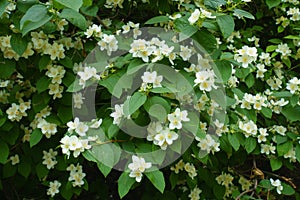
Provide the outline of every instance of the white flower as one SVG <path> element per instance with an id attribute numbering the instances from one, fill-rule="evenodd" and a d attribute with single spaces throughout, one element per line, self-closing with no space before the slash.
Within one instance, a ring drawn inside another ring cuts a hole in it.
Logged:
<path id="1" fill-rule="evenodd" d="M 187 116 L 188 114 L 186 110 L 182 111 L 181 112 L 179 108 L 176 108 L 175 112 L 174 112 L 170 114 L 168 114 L 168 119 L 170 123 L 169 126 L 170 129 L 172 130 L 176 128 L 176 129 L 180 129 L 182 128 L 182 124 L 181 121 L 182 121 L 186 122 L 190 120 Z"/>
<path id="2" fill-rule="evenodd" d="M 271 185 L 277 188 L 276 189 L 276 190 L 278 194 L 281 194 L 282 189 L 283 191 L 283 186 L 281 185 L 281 181 L 278 179 L 277 179 L 274 181 L 271 177 L 270 179 Z"/>
<path id="3" fill-rule="evenodd" d="M 80 122 L 78 117 L 75 117 L 74 122 L 71 121 L 67 123 L 67 125 L 69 128 L 68 127 L 68 132 L 72 133 L 72 131 L 76 129 L 78 126 Z"/>
<path id="4" fill-rule="evenodd" d="M 54 197 L 56 193 L 57 195 L 59 192 L 59 188 L 61 185 L 62 184 L 58 181 L 56 179 L 54 182 L 50 182 L 49 185 L 49 189 L 47 191 L 47 195 L 51 195 L 49 196 Z"/>
<path id="5" fill-rule="evenodd" d="M 20 162 L 18 154 L 14 154 L 16 155 L 10 157 L 9 159 L 12 163 L 12 165 L 15 165 L 19 163 Z"/>
<path id="6" fill-rule="evenodd" d="M 146 163 L 146 162 L 144 158 L 133 155 L 132 158 L 132 163 L 129 164 L 128 167 L 131 171 L 131 173 L 129 175 L 130 177 L 135 178 L 137 182 L 140 182 L 142 177 L 142 174 L 146 169 L 151 168 L 152 164 L 149 162 Z"/>
<path id="7" fill-rule="evenodd" d="M 157 72 L 155 71 L 151 72 L 144 72 L 143 76 L 141 77 L 144 83 L 154 83 L 155 80 L 157 76 Z"/>
<path id="8" fill-rule="evenodd" d="M 189 23 L 192 24 L 194 24 L 197 20 L 198 22 L 198 20 L 200 16 L 200 10 L 199 9 L 195 9 L 195 10 L 188 19 Z"/>
<path id="9" fill-rule="evenodd" d="M 95 128 L 95 129 L 99 128 L 102 123 L 102 119 L 96 120 L 97 119 L 93 119 L 92 121 L 92 125 L 91 123 L 90 128 Z"/>
<path id="10" fill-rule="evenodd" d="M 111 113 L 110 116 L 114 118 L 113 123 L 114 124 L 119 125 L 123 116 L 124 116 L 123 108 L 123 104 L 120 105 L 116 104 L 115 107 L 115 112 Z"/>

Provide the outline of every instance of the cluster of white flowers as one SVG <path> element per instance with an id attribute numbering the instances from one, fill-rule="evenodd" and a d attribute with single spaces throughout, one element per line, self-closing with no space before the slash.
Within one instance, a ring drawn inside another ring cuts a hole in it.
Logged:
<path id="1" fill-rule="evenodd" d="M 97 72 L 96 68 L 89 66 L 85 66 L 76 73 L 80 76 L 78 77 L 80 77 L 79 84 L 80 85 L 84 88 L 86 84 L 87 81 L 91 79 L 94 80 L 100 80 L 100 75 L 97 74 Z"/>
<path id="2" fill-rule="evenodd" d="M 256 110 L 261 110 L 263 106 L 264 107 L 267 107 L 268 103 L 267 101 L 267 97 L 263 95 L 258 93 L 259 94 L 254 95 L 246 93 L 245 93 L 243 98 L 240 102 L 241 104 L 241 108 L 245 108 L 246 109 L 251 110 L 252 108 Z"/>
<path id="3" fill-rule="evenodd" d="M 270 77 L 266 82 L 271 88 L 271 90 L 280 90 L 278 89 L 282 88 L 282 82 L 281 78 L 274 76 Z"/>
<path id="4" fill-rule="evenodd" d="M 73 93 L 73 104 L 74 108 L 75 108 L 81 109 L 83 102 L 84 104 L 83 100 L 86 98 L 81 95 L 83 94 L 79 92 L 77 93 Z"/>
<path id="5" fill-rule="evenodd" d="M 3 57 L 5 58 L 19 60 L 20 57 L 27 58 L 30 56 L 31 56 L 35 53 L 34 52 L 32 49 L 32 43 L 29 42 L 26 49 L 22 55 L 23 56 L 21 56 L 14 51 L 11 46 L 10 39 L 11 41 L 11 35 L 7 36 L 1 36 L 0 39 L 0 48 L 3 53 Z"/>
<path id="6" fill-rule="evenodd" d="M 249 64 L 250 64 L 255 61 L 256 61 L 258 56 L 256 47 L 253 47 L 243 46 L 242 49 L 237 50 L 237 54 L 234 55 L 234 58 L 237 62 L 242 63 L 242 67 L 245 68 L 247 68 Z"/>
<path id="7" fill-rule="evenodd" d="M 229 132 L 228 126 L 226 125 L 222 122 L 220 122 L 217 118 L 214 122 L 215 128 L 216 128 L 215 132 L 220 138 L 222 135 L 222 133 L 226 133 Z M 201 124 L 200 125 L 201 127 Z"/>
<path id="8" fill-rule="evenodd" d="M 54 181 L 49 183 L 49 187 L 47 191 L 47 195 L 51 195 L 49 196 L 54 197 L 56 193 L 57 194 L 59 193 L 59 189 L 61 185 L 62 184 L 58 181 L 56 180 Z"/>
<path id="9" fill-rule="evenodd" d="M 296 78 L 298 77 L 294 77 L 288 81 L 287 86 L 286 88 L 293 94 L 298 93 L 296 92 L 300 92 L 300 79 Z"/>
<path id="10" fill-rule="evenodd" d="M 276 50 L 275 51 L 279 53 L 281 53 L 281 57 L 284 58 L 286 58 L 291 55 L 292 52 L 289 47 L 286 43 L 284 44 L 282 44 L 282 43 L 278 45 Z"/>
<path id="11" fill-rule="evenodd" d="M 141 181 L 143 175 L 142 173 L 147 169 L 151 168 L 152 164 L 150 162 L 146 162 L 144 158 L 133 155 L 132 156 L 132 163 L 129 164 L 128 167 L 131 171 L 129 175 L 130 177 L 135 178 L 136 181 L 139 182 Z"/>
<path id="12" fill-rule="evenodd" d="M 143 82 L 141 88 L 143 91 L 147 91 L 145 90 L 149 87 L 148 83 L 149 85 L 150 83 L 153 88 L 162 87 L 161 83 L 163 79 L 163 76 L 161 75 L 157 75 L 157 72 L 155 71 L 151 72 L 144 72 L 144 73 L 141 77 L 141 78 Z"/>
<path id="13" fill-rule="evenodd" d="M 188 117 L 188 112 L 185 110 L 181 111 L 180 108 L 176 108 L 175 111 L 167 116 L 169 123 L 169 129 L 173 130 L 176 129 L 182 129 L 182 122 L 187 122 L 191 120 Z"/>
<path id="14" fill-rule="evenodd" d="M 251 120 L 247 121 L 249 122 L 245 122 L 239 121 L 239 130 L 240 128 L 243 132 L 243 133 L 247 139 L 250 136 L 256 136 L 257 132 L 258 129 L 256 124 Z"/>
<path id="15" fill-rule="evenodd" d="M 20 163 L 19 155 L 18 154 L 14 154 L 16 155 L 10 157 L 9 160 L 11 161 L 12 165 L 16 165 L 16 164 Z"/>
<path id="16" fill-rule="evenodd" d="M 264 154 L 269 155 L 271 152 L 271 154 L 275 154 L 276 147 L 273 145 L 273 143 L 269 144 L 261 144 L 261 153 Z"/>
<path id="17" fill-rule="evenodd" d="M 37 127 L 38 128 L 40 128 L 42 133 L 49 139 L 51 136 L 56 134 L 57 132 L 57 125 L 53 123 L 47 122 L 45 119 L 41 118 L 38 120 Z"/>
<path id="18" fill-rule="evenodd" d="M 196 73 L 196 79 L 194 81 L 195 85 L 199 85 L 199 89 L 202 91 L 205 91 L 210 92 L 213 88 L 215 89 L 218 87 L 215 84 L 215 72 L 214 74 L 213 70 L 204 70 Z"/>
<path id="19" fill-rule="evenodd" d="M 112 35 L 102 34 L 101 39 L 98 43 L 99 46 L 101 51 L 105 50 L 107 51 L 107 55 L 110 56 L 113 51 L 117 51 L 118 49 L 118 41 L 114 35 Z"/>
<path id="20" fill-rule="evenodd" d="M 225 186 L 226 190 L 225 194 L 224 195 L 225 197 L 229 195 L 232 193 L 232 187 L 234 187 L 234 185 L 232 181 L 234 180 L 234 178 L 231 174 L 222 172 L 222 174 L 216 177 L 216 180 L 218 184 Z M 227 198 L 223 198 L 225 199 Z"/>
<path id="21" fill-rule="evenodd" d="M 53 150 L 51 147 L 49 150 L 49 152 L 48 152 L 44 150 L 43 153 L 43 158 L 42 156 L 43 161 L 42 164 L 46 165 L 47 169 L 51 170 L 49 169 L 53 168 L 55 168 L 53 167 L 57 164 L 56 157 L 58 152 L 57 151 L 53 151 Z"/>
<path id="22" fill-rule="evenodd" d="M 92 36 L 97 38 L 101 38 L 102 34 L 103 34 L 102 29 L 102 25 L 98 25 L 94 24 L 89 27 L 88 28 L 84 33 L 84 36 L 85 34 L 87 38 L 93 37 Z"/>
<path id="23" fill-rule="evenodd" d="M 173 46 L 169 47 L 165 42 L 164 40 L 162 41 L 155 37 L 148 41 L 141 39 L 133 40 L 133 41 L 130 46 L 131 46 L 129 52 L 132 53 L 133 57 L 137 57 L 142 59 L 145 62 L 149 62 L 149 59 L 151 55 L 152 57 L 151 62 L 156 62 L 163 59 L 164 57 L 168 57 L 170 62 L 173 63 L 173 61 L 176 57 L 176 54 L 173 52 L 174 48 Z"/>
<path id="24" fill-rule="evenodd" d="M 86 175 L 83 171 L 82 168 L 82 166 L 78 163 L 76 167 L 74 164 L 69 165 L 66 170 L 69 171 L 70 171 L 70 175 L 68 179 L 68 181 L 72 181 L 72 186 L 75 187 L 77 186 L 80 187 L 85 184 L 83 180 Z"/>
<path id="25" fill-rule="evenodd" d="M 153 141 L 154 144 L 159 146 L 162 148 L 160 149 L 166 150 L 168 146 L 168 145 L 172 145 L 174 141 L 178 139 L 178 135 L 176 132 L 172 131 L 167 127 L 163 127 L 161 123 L 159 122 L 152 122 L 148 125 L 147 130 L 148 134 L 147 139 L 149 141 Z"/>
<path id="26" fill-rule="evenodd" d="M 283 189 L 283 185 L 282 187 L 281 182 L 279 179 L 273 180 L 275 179 L 270 178 L 270 182 L 272 186 L 276 187 L 276 190 L 278 194 L 282 194 L 281 193 Z"/>
<path id="27" fill-rule="evenodd" d="M 47 68 L 48 72 L 47 70 L 46 74 L 50 79 L 51 77 L 51 85 L 50 83 L 48 87 L 49 89 L 49 94 L 52 95 L 53 95 L 53 99 L 60 98 L 62 97 L 63 88 L 64 87 L 60 85 L 62 82 L 62 78 L 63 78 L 66 71 L 65 71 L 63 66 L 55 65 L 48 65 Z"/>
<path id="28" fill-rule="evenodd" d="M 115 7 L 123 8 L 123 5 L 122 5 L 124 1 L 125 0 L 106 0 L 106 2 L 104 6 L 107 8 L 117 8 Z"/>
<path id="29" fill-rule="evenodd" d="M 241 175 L 239 180 L 240 181 L 238 181 L 241 186 L 242 186 L 242 190 L 245 191 L 249 190 L 252 185 L 252 182 L 244 177 L 242 176 Z"/>
<path id="30" fill-rule="evenodd" d="M 204 138 L 195 137 L 195 139 L 199 142 L 197 146 L 200 147 L 201 151 L 205 151 L 209 154 L 210 153 L 214 154 L 216 152 L 220 151 L 220 147 L 219 149 L 220 143 L 215 140 L 211 135 L 207 134 Z"/>
<path id="31" fill-rule="evenodd" d="M 201 190 L 196 186 L 193 190 L 191 190 L 190 194 L 187 196 L 191 199 L 189 200 L 200 200 L 200 193 L 203 191 Z"/>
<path id="32" fill-rule="evenodd" d="M 142 34 L 142 33 L 139 29 L 139 23 L 135 24 L 133 22 L 129 21 L 128 23 L 122 26 L 122 34 L 125 34 L 130 32 L 131 28 L 133 28 L 133 38 L 136 39 L 137 39 L 138 36 Z M 119 34 L 118 31 L 117 34 Z"/>
<path id="33" fill-rule="evenodd" d="M 199 19 L 200 18 L 210 18 L 212 19 L 217 17 L 215 16 L 213 16 L 212 13 L 202 8 L 201 7 L 199 11 L 199 9 L 195 9 L 191 15 L 188 19 L 189 23 L 192 24 L 196 23 Z"/>
<path id="34" fill-rule="evenodd" d="M 287 15 L 290 16 L 291 16 L 290 19 L 292 21 L 299 21 L 300 19 L 300 12 L 299 8 L 293 7 L 295 8 L 289 8 L 288 12 L 287 10 Z"/>
<path id="35" fill-rule="evenodd" d="M 90 127 L 95 129 L 99 128 L 102 122 L 102 119 L 99 120 L 93 119 L 89 125 L 85 123 L 80 121 L 79 118 L 75 117 L 74 122 L 71 121 L 67 123 L 68 128 L 68 132 L 71 134 L 75 133 L 79 135 L 80 137 L 75 136 L 77 135 L 65 135 L 60 141 L 63 154 L 65 154 L 69 157 L 72 150 L 73 152 L 73 156 L 77 158 L 80 154 L 80 153 L 85 151 L 86 149 L 90 149 L 91 147 L 92 146 L 88 143 L 94 141 L 95 141 L 99 138 L 95 137 L 88 137 L 83 139 L 82 137 L 85 137 Z"/>
<path id="36" fill-rule="evenodd" d="M 183 170 L 187 172 L 190 178 L 193 179 L 197 176 L 197 171 L 194 165 L 192 164 L 194 163 L 188 163 L 190 162 L 184 163 L 183 160 L 180 160 L 179 162 L 174 165 L 176 166 L 171 166 L 173 167 L 169 168 L 177 174 L 181 171 L 183 171 Z"/>
<path id="37" fill-rule="evenodd" d="M 21 102 L 19 105 L 15 103 L 12 103 L 10 107 L 6 110 L 6 114 L 8 115 L 8 119 L 12 120 L 10 121 L 15 121 L 19 122 L 22 118 L 27 116 L 27 115 L 26 111 L 31 108 L 31 101 L 27 101 L 29 102 Z"/>
<path id="38" fill-rule="evenodd" d="M 267 138 L 265 138 L 269 135 L 266 128 L 259 128 L 258 130 L 258 134 L 259 133 L 257 137 L 258 143 L 265 142 L 267 141 Z"/>

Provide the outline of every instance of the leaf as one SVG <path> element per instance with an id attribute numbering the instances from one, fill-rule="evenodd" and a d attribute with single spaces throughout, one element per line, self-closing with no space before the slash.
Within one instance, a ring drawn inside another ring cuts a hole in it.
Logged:
<path id="1" fill-rule="evenodd" d="M 295 149 L 296 157 L 296 158 L 299 163 L 300 161 L 300 146 L 298 143 Z"/>
<path id="2" fill-rule="evenodd" d="M 291 97 L 294 95 L 287 91 L 283 91 L 281 92 L 275 92 L 272 94 L 271 95 L 278 98 Z"/>
<path id="3" fill-rule="evenodd" d="M 210 7 L 212 9 L 216 9 L 220 7 L 222 5 L 226 5 L 226 1 L 222 0 L 204 0 L 204 4 L 206 7 Z"/>
<path id="4" fill-rule="evenodd" d="M 43 55 L 39 61 L 38 67 L 39 65 L 39 70 L 41 71 L 47 68 L 47 67 L 51 61 L 50 56 L 46 55 Z"/>
<path id="5" fill-rule="evenodd" d="M 233 19 L 232 16 L 228 15 L 220 15 L 222 16 L 217 16 L 216 20 L 224 37 L 226 38 L 230 36 L 234 30 L 235 24 Z"/>
<path id="6" fill-rule="evenodd" d="M 37 164 L 35 169 L 38 177 L 40 180 L 42 179 L 47 175 L 49 171 L 46 167 L 46 166 L 41 163 L 40 163 L 38 164 Z"/>
<path id="7" fill-rule="evenodd" d="M 0 154 L 0 163 L 4 164 L 7 160 L 9 155 L 9 148 L 8 146 L 4 141 L 0 140 L 0 145 L 1 149 Z"/>
<path id="8" fill-rule="evenodd" d="M 212 51 L 216 50 L 216 39 L 212 33 L 206 30 L 202 29 L 198 31 L 191 37 L 197 42 L 209 53 L 214 52 Z"/>
<path id="9" fill-rule="evenodd" d="M 272 118 L 272 110 L 270 108 L 262 107 L 261 112 L 264 116 L 270 119 Z"/>
<path id="10" fill-rule="evenodd" d="M 255 79 L 252 73 L 251 73 L 246 77 L 245 82 L 248 88 L 250 88 L 254 85 L 255 81 Z"/>
<path id="11" fill-rule="evenodd" d="M 162 193 L 164 192 L 165 186 L 165 180 L 162 172 L 158 170 L 150 172 L 145 173 L 145 174 L 147 177 L 156 188 Z"/>
<path id="12" fill-rule="evenodd" d="M 129 173 L 125 172 L 123 172 L 119 178 L 118 181 L 118 191 L 120 198 L 123 198 L 129 191 L 132 186 L 135 182 L 135 180 L 136 179 L 129 177 Z"/>
<path id="13" fill-rule="evenodd" d="M 228 140 L 231 145 L 234 149 L 236 151 L 239 149 L 240 145 L 240 143 L 238 139 L 236 134 L 228 134 Z"/>
<path id="14" fill-rule="evenodd" d="M 269 9 L 270 9 L 277 6 L 281 3 L 281 0 L 266 0 L 266 3 Z"/>
<path id="15" fill-rule="evenodd" d="M 104 176 L 104 177 L 108 177 L 106 176 L 111 172 L 112 168 L 105 165 L 101 163 L 97 163 L 97 165 L 99 169 Z"/>
<path id="16" fill-rule="evenodd" d="M 40 129 L 36 128 L 32 133 L 30 139 L 30 147 L 32 147 L 39 143 L 40 140 L 42 139 L 43 135 Z"/>
<path id="17" fill-rule="evenodd" d="M 292 122 L 296 121 L 300 121 L 300 106 L 296 106 L 294 107 L 290 106 L 286 106 L 282 109 L 281 113 L 282 111 L 282 113 L 286 118 Z"/>
<path id="18" fill-rule="evenodd" d="M 82 6 L 83 2 L 82 0 L 55 0 L 55 2 L 57 2 L 65 6 L 66 7 L 73 9 L 73 10 L 78 12 L 80 7 Z"/>
<path id="19" fill-rule="evenodd" d="M 25 160 L 27 159 L 23 159 L 18 166 L 18 171 L 20 174 L 26 178 L 28 178 L 29 174 L 30 176 L 31 168 L 31 164 L 27 161 Z"/>
<path id="20" fill-rule="evenodd" d="M 232 70 L 231 63 L 229 61 L 225 60 L 220 60 L 222 61 L 216 61 L 215 63 L 217 67 L 218 72 L 215 72 L 216 75 L 221 77 L 224 83 L 228 81 L 231 76 L 232 72 Z"/>
<path id="21" fill-rule="evenodd" d="M 179 37 L 179 41 L 182 41 L 186 39 L 192 37 L 190 36 L 194 35 L 198 30 L 199 29 L 194 26 L 189 24 L 188 21 L 182 18 L 178 18 L 180 19 L 176 19 L 174 22 L 176 29 L 180 32 Z"/>
<path id="22" fill-rule="evenodd" d="M 1 0 L 0 3 L 0 18 L 4 12 L 5 12 L 6 8 L 9 4 L 10 3 L 6 0 Z"/>
<path id="23" fill-rule="evenodd" d="M 270 160 L 270 164 L 273 172 L 274 171 L 275 171 L 281 168 L 282 164 L 282 161 L 277 158 L 273 158 L 271 159 Z"/>
<path id="24" fill-rule="evenodd" d="M 284 195 L 293 195 L 295 192 L 295 190 L 289 185 L 283 182 L 282 184 L 283 188 L 282 193 Z"/>
<path id="25" fill-rule="evenodd" d="M 161 23 L 168 22 L 170 20 L 169 17 L 165 16 L 158 16 L 154 17 L 146 21 L 145 24 L 152 24 Z"/>
<path id="26" fill-rule="evenodd" d="M 252 152 L 256 147 L 257 143 L 256 139 L 252 137 L 248 137 L 250 138 L 246 138 L 245 141 L 245 150 L 246 150 L 248 154 Z"/>
<path id="27" fill-rule="evenodd" d="M 293 147 L 293 143 L 290 141 L 288 141 L 284 143 L 276 146 L 278 147 L 276 148 L 277 150 L 278 156 L 283 156 L 283 155 L 288 153 Z"/>
<path id="28" fill-rule="evenodd" d="M 148 64 L 146 63 L 145 63 L 140 59 L 134 59 L 131 61 L 130 62 L 127 69 L 127 74 L 132 74 L 136 72 L 142 68 L 144 66 Z"/>
<path id="29" fill-rule="evenodd" d="M 244 10 L 238 9 L 234 9 L 234 13 L 238 15 L 242 16 L 246 18 L 253 19 L 254 21 L 255 18 L 252 14 Z"/>
<path id="30" fill-rule="evenodd" d="M 36 29 L 40 27 L 49 21 L 53 17 L 47 14 L 47 7 L 46 7 L 42 5 L 35 5 L 31 7 L 30 7 L 20 21 L 20 28 L 23 36 L 27 34 L 30 31 Z"/>
<path id="31" fill-rule="evenodd" d="M 50 83 L 49 77 L 48 79 L 46 76 L 42 76 L 36 83 L 36 88 L 39 94 L 40 93 L 44 91 L 47 90 Z"/>
<path id="32" fill-rule="evenodd" d="M 10 41 L 11 46 L 14 51 L 20 56 L 22 56 L 25 51 L 27 48 L 28 43 L 26 39 L 21 36 L 23 35 L 19 34 L 12 34 Z"/>
<path id="33" fill-rule="evenodd" d="M 5 61 L 2 61 L 0 69 L 0 78 L 4 79 L 10 77 L 13 73 L 15 71 L 16 65 L 15 61 L 7 60 L 3 60 Z"/>
<path id="34" fill-rule="evenodd" d="M 149 114 L 157 119 L 162 122 L 164 122 L 166 118 L 168 113 L 169 113 L 171 108 L 170 103 L 168 103 L 168 101 L 161 97 L 155 96 L 154 96 L 149 99 L 148 99 L 144 105 L 144 107 Z"/>
<path id="35" fill-rule="evenodd" d="M 75 10 L 67 8 L 66 8 L 62 10 L 62 12 L 58 15 L 62 18 L 64 18 L 66 19 L 74 25 L 83 30 L 85 30 L 87 27 L 87 23 L 85 17 L 78 12 L 75 11 Z"/>
<path id="36" fill-rule="evenodd" d="M 125 117 L 132 114 L 137 110 L 146 102 L 147 98 L 147 97 L 144 93 L 136 92 L 131 97 L 124 102 L 124 106 L 123 108 Z"/>

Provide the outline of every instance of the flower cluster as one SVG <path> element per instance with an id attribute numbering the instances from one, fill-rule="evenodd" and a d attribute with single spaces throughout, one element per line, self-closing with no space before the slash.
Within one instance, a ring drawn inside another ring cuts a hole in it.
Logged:
<path id="1" fill-rule="evenodd" d="M 271 178 L 270 177 L 270 181 L 272 186 L 276 187 L 276 190 L 278 194 L 281 194 L 282 189 L 283 191 L 283 186 L 281 185 L 281 181 L 278 179 L 275 180 Z"/>
<path id="2" fill-rule="evenodd" d="M 67 171 L 70 171 L 70 175 L 68 179 L 68 181 L 72 182 L 72 186 L 74 187 L 78 186 L 79 187 L 83 186 L 85 184 L 84 179 L 84 177 L 87 175 L 83 172 L 82 167 L 79 163 L 75 166 L 76 165 L 72 164 L 67 167 Z"/>
<path id="3" fill-rule="evenodd" d="M 59 193 L 59 189 L 61 185 L 61 183 L 59 181 L 55 180 L 55 181 L 49 183 L 49 187 L 47 191 L 47 195 L 51 195 L 49 196 L 53 197 L 57 194 Z"/>
<path id="4" fill-rule="evenodd" d="M 199 142 L 197 146 L 200 147 L 201 152 L 202 151 L 207 151 L 205 152 L 210 153 L 214 154 L 216 152 L 220 151 L 220 147 L 219 149 L 220 144 L 221 143 L 217 142 L 216 141 L 211 135 L 207 134 L 203 139 L 198 137 L 194 138 Z"/>
<path id="5" fill-rule="evenodd" d="M 141 181 L 143 175 L 142 173 L 146 171 L 144 170 L 151 168 L 152 164 L 150 162 L 146 162 L 144 158 L 133 155 L 132 158 L 132 163 L 129 164 L 128 167 L 131 171 L 129 175 L 130 177 L 135 178 L 136 181 L 139 182 Z"/>
<path id="6" fill-rule="evenodd" d="M 19 105 L 15 103 L 12 103 L 10 108 L 7 109 L 6 112 L 8 116 L 8 119 L 12 120 L 10 121 L 15 121 L 19 122 L 22 118 L 27 116 L 27 115 L 26 111 L 31 108 L 31 102 L 29 101 L 27 102 L 21 102 Z"/>
<path id="7" fill-rule="evenodd" d="M 163 76 L 161 75 L 157 75 L 157 72 L 155 71 L 151 72 L 144 72 L 143 76 L 141 78 L 143 82 L 141 87 L 144 92 L 145 90 L 146 92 L 147 86 L 148 88 L 150 83 L 153 88 L 162 87 L 161 83 L 163 79 Z"/>
<path id="8" fill-rule="evenodd" d="M 192 164 L 194 163 L 188 163 L 190 162 L 184 163 L 183 160 L 180 160 L 179 162 L 174 165 L 176 166 L 171 166 L 173 167 L 169 168 L 177 174 L 181 171 L 183 171 L 183 170 L 187 172 L 189 177 L 192 179 L 197 176 L 197 171 L 194 165 Z"/>
<path id="9" fill-rule="evenodd" d="M 79 85 L 83 86 L 81 87 L 84 88 L 85 86 L 87 81 L 91 79 L 94 80 L 100 80 L 100 75 L 97 74 L 97 72 L 96 68 L 89 66 L 84 66 L 82 70 L 83 71 L 78 71 L 77 74 L 78 74 L 80 78 L 79 81 Z"/>
<path id="10" fill-rule="evenodd" d="M 249 64 L 250 64 L 255 61 L 256 61 L 258 56 L 256 47 L 243 46 L 242 49 L 237 50 L 237 54 L 235 54 L 234 58 L 237 62 L 242 63 L 242 67 L 245 68 L 247 68 Z"/>
<path id="11" fill-rule="evenodd" d="M 55 168 L 53 167 L 57 164 L 56 157 L 58 152 L 57 151 L 53 151 L 53 150 L 51 147 L 48 152 L 44 150 L 43 153 L 43 159 L 42 157 L 43 161 L 42 164 L 46 165 L 47 169 L 50 169 L 48 170 Z"/>

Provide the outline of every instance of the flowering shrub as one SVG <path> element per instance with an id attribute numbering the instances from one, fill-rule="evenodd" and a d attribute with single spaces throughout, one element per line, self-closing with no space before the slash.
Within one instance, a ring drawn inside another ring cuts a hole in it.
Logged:
<path id="1" fill-rule="evenodd" d="M 296 0 L 130 0 L 52 0 L 48 1 L 26 0 L 0 0 L 0 172 L 0 199 L 42 199 L 46 198 L 71 199 L 137 199 L 234 199 L 300 199 L 299 181 L 300 143 L 299 131 L 300 111 L 300 91 L 299 62 L 300 54 L 300 3 Z"/>

